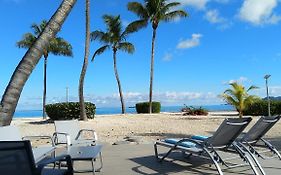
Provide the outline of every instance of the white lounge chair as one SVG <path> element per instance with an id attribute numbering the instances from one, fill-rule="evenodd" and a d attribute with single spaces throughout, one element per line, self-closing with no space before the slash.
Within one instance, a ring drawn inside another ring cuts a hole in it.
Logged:
<path id="1" fill-rule="evenodd" d="M 55 146 L 54 144 L 51 136 L 28 136 L 22 137 L 19 130 L 16 126 L 12 125 L 8 125 L 10 126 L 6 126 L 0 127 L 0 141 L 20 141 L 25 140 L 42 139 L 46 139 L 50 140 L 51 144 L 35 147 L 32 149 L 35 154 L 33 155 L 35 156 L 34 158 L 36 163 L 41 161 L 43 159 L 49 155 L 52 155 L 50 156 L 54 157 Z"/>
<path id="2" fill-rule="evenodd" d="M 54 121 L 55 127 L 55 133 L 53 134 L 53 138 L 54 142 L 57 146 L 59 144 L 76 145 L 82 145 L 93 146 L 96 144 L 98 137 L 97 139 L 97 135 L 95 131 L 91 129 L 80 129 L 78 120 L 66 120 L 62 121 Z M 88 133 L 90 135 L 87 138 L 83 137 L 85 133 Z"/>

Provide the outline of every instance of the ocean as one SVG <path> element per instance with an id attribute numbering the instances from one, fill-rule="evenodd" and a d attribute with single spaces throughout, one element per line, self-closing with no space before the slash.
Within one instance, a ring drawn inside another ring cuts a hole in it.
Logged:
<path id="1" fill-rule="evenodd" d="M 27 118 L 38 117 L 42 116 L 42 110 L 16 110 L 14 116 L 16 118 Z M 96 109 L 96 113 L 97 115 L 112 114 L 120 114 L 121 112 L 121 108 L 119 107 L 101 107 L 103 108 L 98 108 Z M 228 105 L 203 105 L 201 107 L 208 110 L 209 111 L 226 111 L 235 110 L 232 106 Z M 180 112 L 180 110 L 185 106 L 162 106 L 161 108 L 161 112 Z M 136 112 L 135 108 L 127 108 L 126 111 L 126 113 L 136 113 Z M 201 106 L 192 106 L 195 107 L 199 107 Z"/>

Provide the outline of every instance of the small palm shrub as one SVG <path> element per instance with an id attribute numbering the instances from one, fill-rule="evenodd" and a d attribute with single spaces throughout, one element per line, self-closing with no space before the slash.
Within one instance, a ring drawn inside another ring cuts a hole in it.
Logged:
<path id="1" fill-rule="evenodd" d="M 137 103 L 136 105 L 136 109 L 137 113 L 149 113 L 149 102 L 140 102 L 142 103 Z M 152 102 L 152 113 L 160 113 L 161 107 L 161 103 L 159 102 Z"/>
<path id="2" fill-rule="evenodd" d="M 60 103 L 50 104 L 46 105 L 46 112 L 50 119 L 55 120 L 62 120 L 79 119 L 80 117 L 80 104 L 77 102 L 63 102 L 65 103 Z M 85 103 L 86 114 L 88 118 L 93 119 L 95 114 L 95 110 L 96 108 L 95 104 L 88 102 Z"/>
<path id="3" fill-rule="evenodd" d="M 183 115 L 208 115 L 208 111 L 205 109 L 201 107 L 197 108 L 190 106 L 186 106 L 185 104 L 185 107 L 181 109 L 181 112 L 183 112 Z"/>
<path id="4" fill-rule="evenodd" d="M 268 102 L 265 100 L 258 100 L 247 107 L 244 112 L 245 115 L 260 116 L 267 116 L 268 114 Z M 270 101 L 270 107 L 271 115 L 280 115 L 281 113 L 281 101 Z"/>

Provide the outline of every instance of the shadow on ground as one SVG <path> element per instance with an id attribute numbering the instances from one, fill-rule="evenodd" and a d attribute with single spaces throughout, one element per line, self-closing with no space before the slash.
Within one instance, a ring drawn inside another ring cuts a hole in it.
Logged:
<path id="1" fill-rule="evenodd" d="M 182 156 L 182 153 L 178 152 L 174 152 L 169 158 L 161 163 L 156 160 L 155 156 L 148 156 L 132 158 L 130 160 L 138 164 L 139 165 L 132 168 L 132 169 L 136 174 L 151 175 L 167 175 L 172 173 L 173 174 L 198 174 L 213 175 L 218 174 L 214 166 L 209 166 L 211 165 L 209 160 L 207 159 L 202 158 L 193 156 L 192 157 L 187 159 Z M 227 174 L 233 174 L 248 175 L 251 170 L 250 167 L 243 167 L 238 169 L 233 170 L 229 169 L 225 170 L 222 171 L 227 172 Z"/>

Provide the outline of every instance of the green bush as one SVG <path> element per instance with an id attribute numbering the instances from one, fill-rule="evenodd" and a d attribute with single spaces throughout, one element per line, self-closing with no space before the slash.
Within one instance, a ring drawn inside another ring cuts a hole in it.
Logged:
<path id="1" fill-rule="evenodd" d="M 136 105 L 136 109 L 137 113 L 149 113 L 149 102 L 143 102 L 141 103 L 137 103 Z M 161 107 L 161 103 L 159 102 L 152 102 L 152 113 L 160 113 Z"/>
<path id="2" fill-rule="evenodd" d="M 51 104 L 46 105 L 46 112 L 50 119 L 55 120 L 60 120 L 79 119 L 80 117 L 80 106 L 79 102 L 67 102 L 63 103 L 59 103 Z M 96 108 L 95 104 L 89 102 L 85 102 L 85 104 L 86 114 L 89 119 L 93 119 L 95 114 L 95 110 Z"/>
<path id="3" fill-rule="evenodd" d="M 190 106 L 190 107 L 185 105 L 185 107 L 181 109 L 181 112 L 183 112 L 183 115 L 206 115 L 204 116 L 208 115 L 208 111 L 205 109 L 201 107 L 198 108 Z"/>
<path id="4" fill-rule="evenodd" d="M 258 100 L 247 107 L 244 112 L 244 115 L 263 116 L 267 116 L 268 114 L 268 102 L 265 100 Z M 281 113 L 281 101 L 271 101 L 270 104 L 271 111 L 271 115 L 280 115 Z"/>

